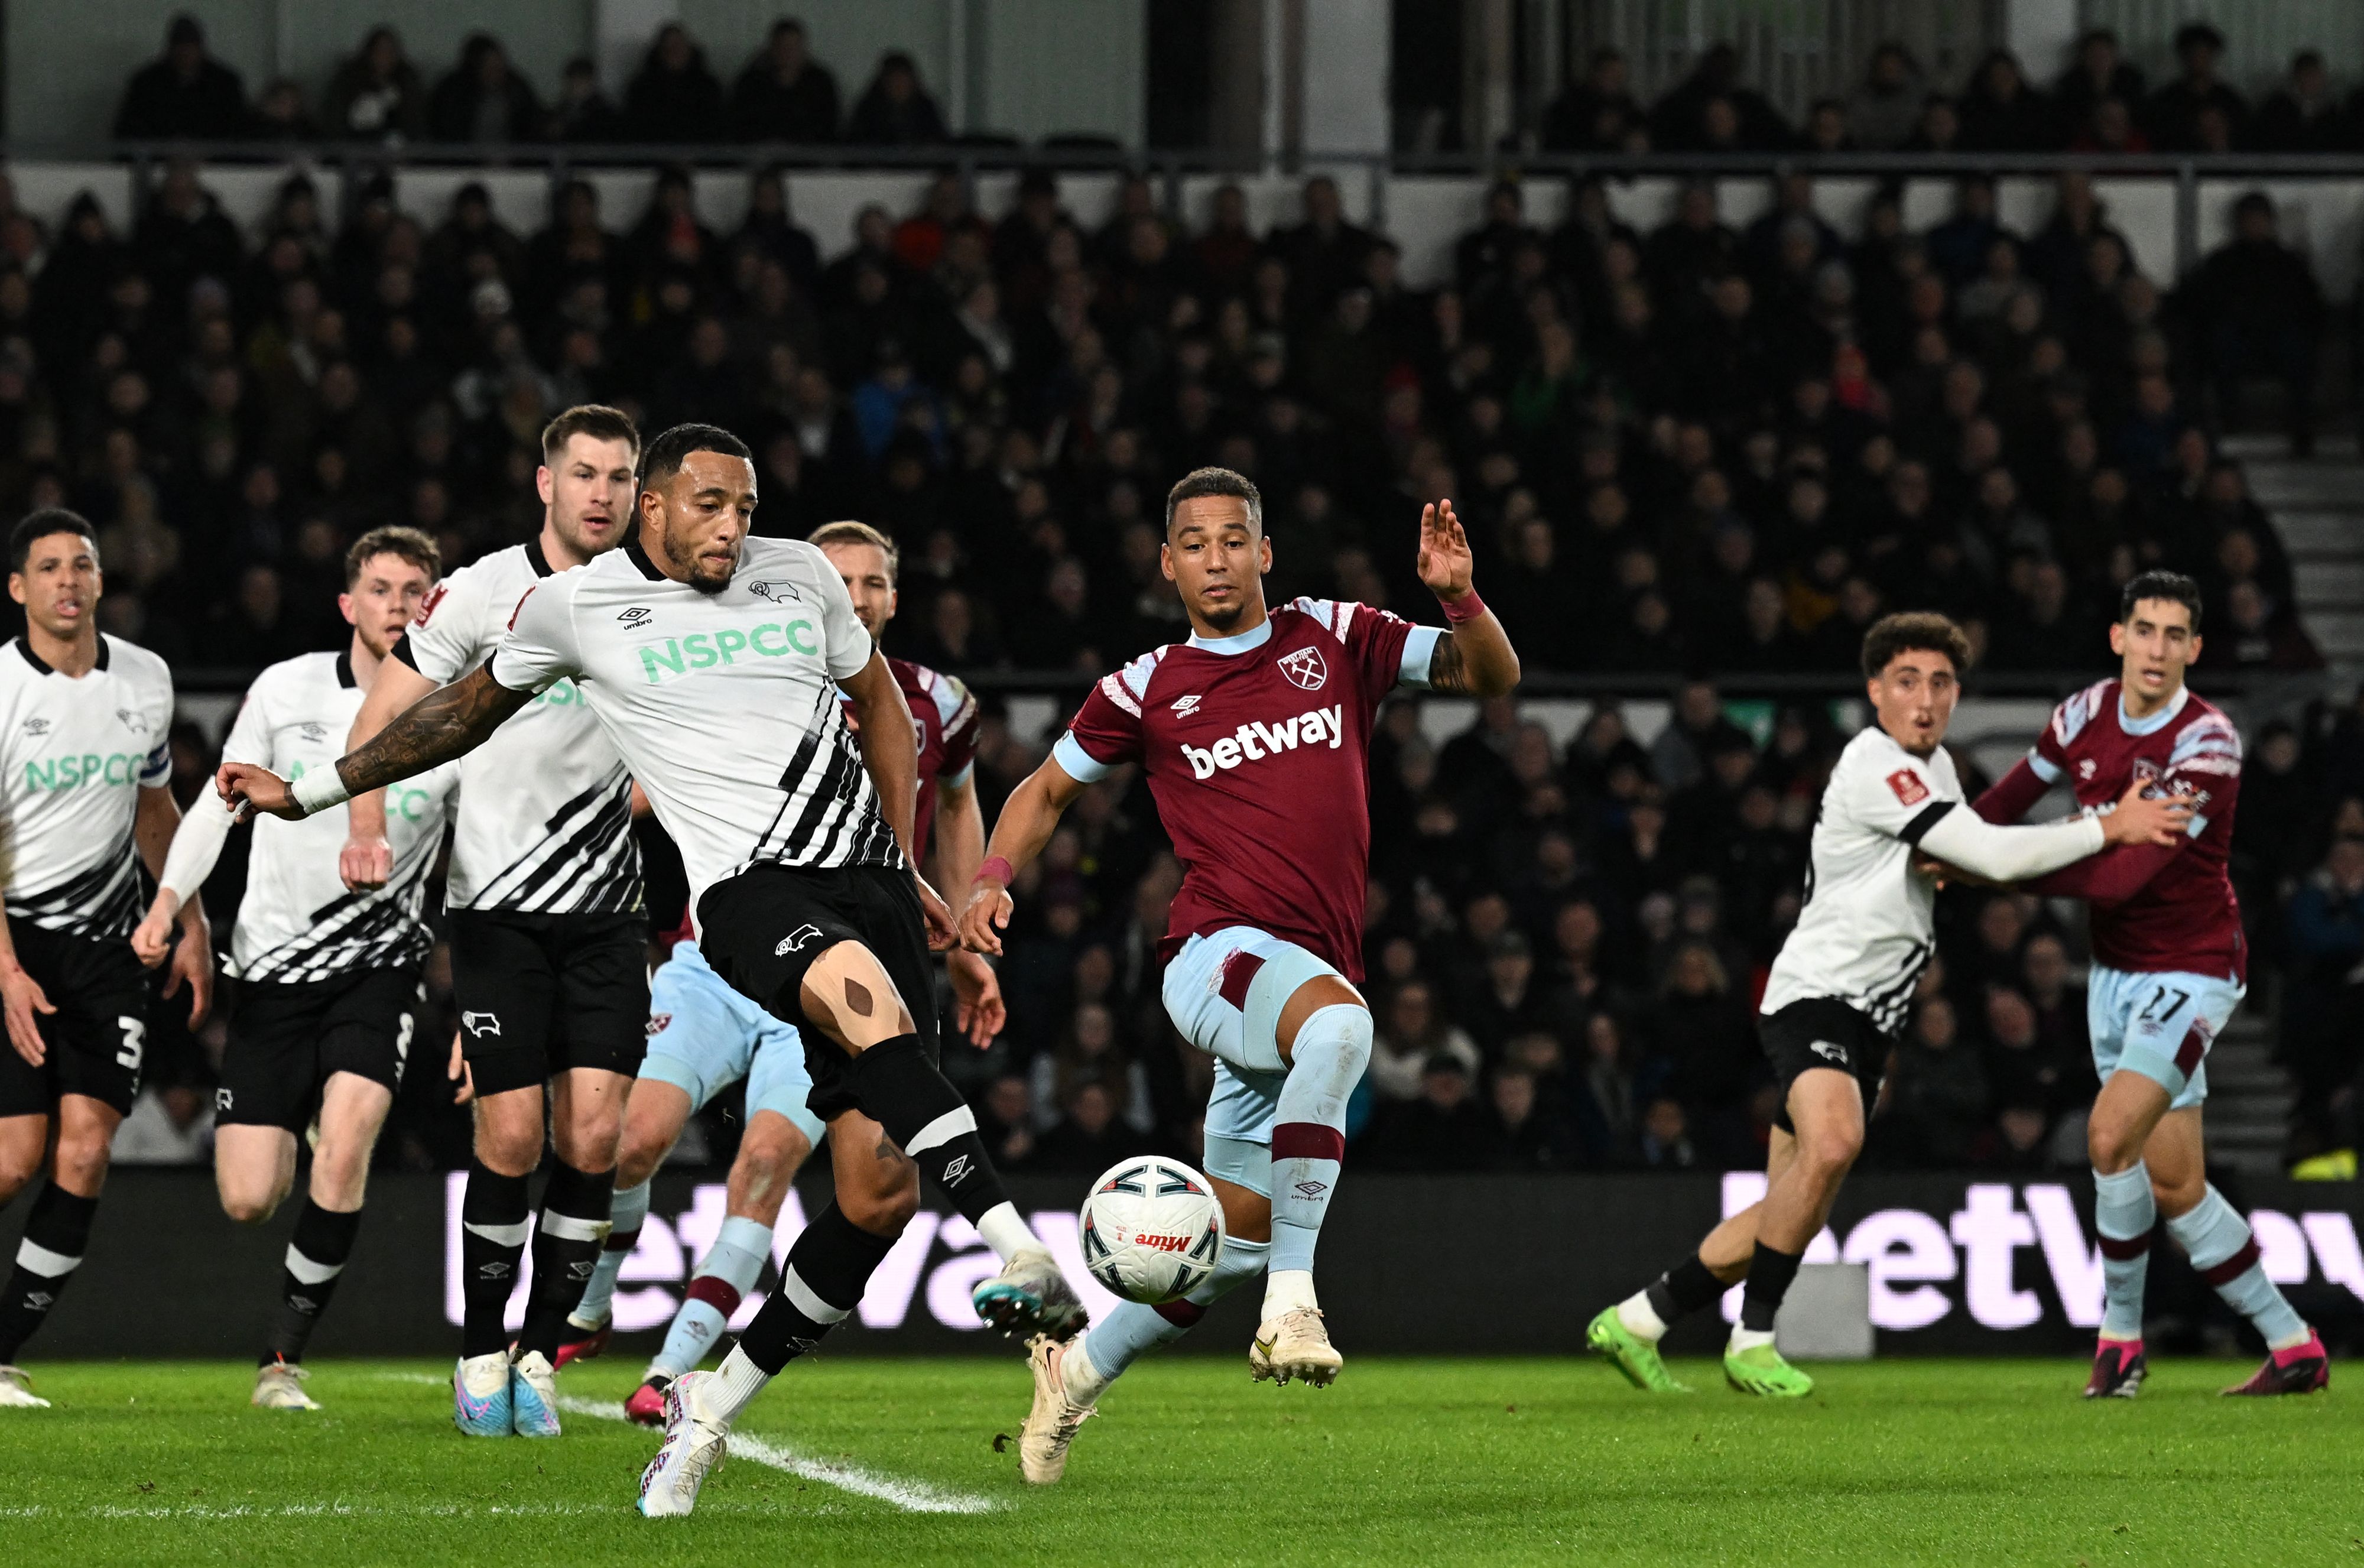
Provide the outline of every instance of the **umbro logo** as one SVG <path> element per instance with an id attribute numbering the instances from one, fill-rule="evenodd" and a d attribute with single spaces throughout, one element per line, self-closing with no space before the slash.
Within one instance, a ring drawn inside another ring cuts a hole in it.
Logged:
<path id="1" fill-rule="evenodd" d="M 501 1036 L 503 1031 L 497 1014 L 492 1011 L 463 1011 L 461 1019 L 464 1029 L 473 1036 Z"/>
<path id="2" fill-rule="evenodd" d="M 45 717 L 37 717 L 25 719 L 22 728 L 24 733 L 36 737 L 49 734 L 52 727 L 51 721 Z"/>
<path id="3" fill-rule="evenodd" d="M 1201 699 L 1199 694 L 1190 694 L 1176 700 L 1171 706 L 1173 713 L 1180 717 L 1188 717 L 1196 710 Z"/>
<path id="4" fill-rule="evenodd" d="M 126 728 L 135 733 L 144 733 L 150 726 L 145 717 L 127 708 L 118 708 L 116 712 L 116 717 Z"/>
<path id="5" fill-rule="evenodd" d="M 307 721 L 299 726 L 299 732 L 306 742 L 318 744 L 325 740 L 327 737 L 327 730 L 325 726 L 319 723 Z"/>
<path id="6" fill-rule="evenodd" d="M 1304 1198 L 1310 1200 L 1320 1197 L 1321 1194 L 1327 1190 L 1327 1184 L 1317 1181 L 1309 1180 L 1295 1184 L 1295 1190 Z"/>
<path id="7" fill-rule="evenodd" d="M 965 1153 L 954 1156 L 944 1167 L 939 1184 L 948 1187 L 957 1184 L 968 1173 L 970 1166 L 969 1157 Z"/>
<path id="8" fill-rule="evenodd" d="M 775 956 L 785 956 L 791 952 L 799 951 L 813 940 L 823 934 L 818 927 L 810 924 L 804 924 L 779 941 L 775 948 Z"/>
<path id="9" fill-rule="evenodd" d="M 1848 1062 L 1847 1054 L 1844 1047 L 1834 1042 L 1823 1040 L 1813 1041 L 1810 1048 L 1813 1053 L 1835 1063 L 1844 1065 Z"/>
<path id="10" fill-rule="evenodd" d="M 801 595 L 792 583 L 775 582 L 766 579 L 758 579 L 748 584 L 747 588 L 751 594 L 777 605 L 789 601 L 802 602 Z"/>
<path id="11" fill-rule="evenodd" d="M 2089 781 L 2093 778 L 2097 770 L 2097 761 L 2090 757 L 2079 760 L 2078 768 L 2078 776 L 2080 781 Z"/>
<path id="12" fill-rule="evenodd" d="M 616 619 L 630 630 L 638 630 L 648 625 L 653 619 L 653 612 L 647 607 L 636 606 L 629 607 L 619 613 Z"/>

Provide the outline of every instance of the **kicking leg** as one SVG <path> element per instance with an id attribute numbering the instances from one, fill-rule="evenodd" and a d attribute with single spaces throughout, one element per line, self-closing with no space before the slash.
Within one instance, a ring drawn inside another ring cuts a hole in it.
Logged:
<path id="1" fill-rule="evenodd" d="M 1181 1339 L 1223 1295 L 1265 1271 L 1272 1251 L 1273 1205 L 1264 1193 L 1210 1173 L 1225 1218 L 1226 1241 L 1215 1270 L 1183 1299 L 1154 1306 L 1122 1302 L 1081 1337 L 1063 1343 L 1039 1335 L 1030 1346 L 1035 1396 L 1020 1438 L 1021 1474 L 1030 1485 L 1052 1485 L 1062 1479 L 1069 1449 L 1082 1422 L 1096 1414 L 1097 1398 L 1143 1352 Z M 1254 1150 L 1264 1184 L 1269 1184 L 1269 1160 L 1262 1147 L 1242 1145 Z"/>
<path id="2" fill-rule="evenodd" d="M 1065 1338 L 1083 1327 L 1087 1315 L 1054 1260 L 1009 1202 L 968 1106 L 929 1055 L 898 990 L 876 957 L 859 942 L 844 940 L 829 948 L 807 970 L 799 995 L 805 1018 L 853 1057 L 848 1080 L 862 1111 L 942 1191 L 1004 1263 L 1001 1273 L 977 1285 L 972 1300 L 981 1316 L 1009 1335 L 1040 1329 Z"/>
<path id="3" fill-rule="evenodd" d="M 1692 1255 L 1662 1273 L 1651 1285 L 1597 1315 L 1587 1328 L 1587 1345 L 1609 1358 L 1634 1386 L 1652 1392 L 1690 1392 L 1666 1369 L 1656 1347 L 1672 1325 L 1683 1317 L 1712 1305 L 1731 1285 L 1746 1277 L 1754 1255 L 1763 1200 L 1719 1222 Z M 1796 1138 L 1777 1127 L 1770 1135 L 1767 1168 L 1768 1187 L 1782 1177 L 1796 1158 Z"/>
<path id="4" fill-rule="evenodd" d="M 334 1292 L 357 1236 L 372 1151 L 394 1098 L 390 1087 L 358 1073 L 333 1072 L 324 1085 L 307 1194 L 284 1259 L 280 1303 L 260 1365 L 252 1403 L 269 1408 L 310 1409 L 318 1407 L 301 1387 L 301 1362 L 309 1337 Z M 284 1134 L 292 1164 L 294 1139 Z"/>

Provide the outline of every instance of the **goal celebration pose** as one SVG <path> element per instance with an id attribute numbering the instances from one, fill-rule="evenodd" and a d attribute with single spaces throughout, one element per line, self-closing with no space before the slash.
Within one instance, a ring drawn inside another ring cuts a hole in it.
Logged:
<path id="1" fill-rule="evenodd" d="M 1448 501 L 1423 509 L 1418 573 L 1442 602 L 1450 629 L 1415 626 L 1366 605 L 1302 599 L 1268 610 L 1261 580 L 1273 562 L 1255 485 L 1235 472 L 1211 467 L 1188 473 L 1169 493 L 1162 559 L 1193 625 L 1188 641 L 1156 649 L 1097 684 L 1049 758 L 1006 802 L 961 921 L 971 951 L 999 952 L 1017 869 L 1043 851 L 1063 813 L 1088 785 L 1127 763 L 1140 764 L 1185 871 L 1161 948 L 1165 1007 L 1182 1035 L 1215 1058 L 1204 1161 L 1225 1215 L 1228 1238 L 1216 1271 L 1185 1299 L 1155 1307 L 1123 1304 L 1080 1341 L 1038 1339 L 1031 1348 L 1036 1394 L 1020 1438 L 1021 1471 L 1030 1483 L 1056 1483 L 1076 1432 L 1103 1390 L 1145 1351 L 1181 1337 L 1220 1296 L 1269 1267 L 1261 1323 L 1249 1354 L 1254 1376 L 1328 1385 L 1343 1365 L 1319 1309 L 1311 1274 L 1317 1238 L 1342 1169 L 1345 1105 L 1369 1058 L 1374 1027 L 1357 982 L 1368 867 L 1368 740 L 1381 701 L 1398 686 L 1498 696 L 1516 685 L 1520 665 L 1502 628 L 1473 591 L 1470 547 Z"/>
<path id="2" fill-rule="evenodd" d="M 284 1258 L 279 1305 L 261 1356 L 251 1403 L 268 1408 L 317 1409 L 304 1387 L 303 1351 L 350 1257 L 359 1228 L 371 1155 L 404 1073 L 420 1005 L 420 969 L 431 943 L 422 917 L 429 876 L 442 847 L 446 814 L 457 793 L 459 768 L 446 765 L 391 789 L 385 812 L 393 872 L 382 887 L 348 891 L 338 872 L 345 833 L 334 819 L 258 821 L 226 972 L 239 982 L 217 1097 L 215 1162 L 221 1203 L 231 1218 L 249 1225 L 270 1220 L 295 1184 L 297 1139 L 317 1124 L 307 1195 Z M 266 668 L 251 685 L 223 746 L 222 760 L 264 766 L 293 779 L 332 766 L 369 688 L 439 575 L 435 543 L 412 528 L 383 528 L 365 534 L 349 550 L 340 610 L 354 630 L 345 651 L 307 653 Z M 143 962 L 165 959 L 176 917 L 212 872 L 232 826 L 231 813 L 215 792 L 195 802 L 173 837 L 155 897 L 132 942 Z"/>
<path id="3" fill-rule="evenodd" d="M 2029 884 L 2032 890 L 2088 900 L 2093 959 L 2088 991 L 2089 1031 L 2102 1088 L 2089 1123 L 2105 1307 L 2086 1396 L 2134 1397 L 2146 1376 L 2142 1305 L 2151 1235 L 2159 1213 L 2202 1277 L 2265 1339 L 2269 1355 L 2255 1375 L 2225 1392 L 2257 1396 L 2312 1392 L 2328 1385 L 2325 1347 L 2268 1276 L 2249 1226 L 2206 1178 L 2202 1116 L 2208 1051 L 2246 994 L 2247 953 L 2237 900 L 2227 871 L 2241 774 L 2242 743 L 2231 718 L 2188 689 L 2184 672 L 2200 651 L 2201 589 L 2190 577 L 2149 571 L 2126 584 L 2110 640 L 2123 671 L 2061 702 L 2030 752 L 1975 804 L 1980 817 L 2016 822 L 2057 782 L 2068 781 L 2083 813 L 2102 811 L 2128 787 L 2189 796 L 2193 806 L 2187 836 L 2169 844 L 2133 843 Z"/>
<path id="4" fill-rule="evenodd" d="M 1996 828 L 1968 809 L 1944 740 L 1970 656 L 1967 636 L 1942 615 L 1905 612 L 1880 619 L 1867 631 L 1860 662 L 1876 722 L 1849 741 L 1829 776 L 1813 831 L 1804 906 L 1775 960 L 1760 1007 L 1759 1031 L 1784 1096 L 1767 1152 L 1766 1197 L 1712 1229 L 1693 1256 L 1589 1322 L 1587 1340 L 1642 1389 L 1679 1392 L 1656 1347 L 1676 1318 L 1711 1305 L 1745 1274 L 1747 1290 L 1723 1360 L 1727 1383 L 1744 1394 L 1799 1397 L 1812 1391 L 1812 1379 L 1782 1358 L 1774 1343 L 1774 1319 L 1809 1243 L 1823 1226 L 1842 1182 L 1862 1147 L 1867 1118 L 1921 974 L 1935 951 L 1933 877 L 1912 864 L 1917 852 L 1994 882 L 2039 876 L 2116 844 L 2173 844 L 2192 817 L 2188 796 L 2156 797 L 2140 784 L 2124 791 L 2114 813 L 2035 827 Z"/>
<path id="5" fill-rule="evenodd" d="M 47 508 L 19 521 L 10 537 L 10 595 L 25 608 L 26 633 L 0 650 L 0 842 L 6 842 L 6 919 L 0 919 L 0 1003 L 11 1049 L 0 1052 L 0 1207 L 44 1173 L 0 1299 L 0 1407 L 44 1407 L 14 1362 L 81 1264 L 106 1171 L 112 1136 L 138 1095 L 150 1006 L 149 980 L 128 940 L 140 917 L 139 867 L 159 873 L 181 814 L 169 788 L 173 684 L 162 658 L 96 628 L 103 582 L 94 528 L 74 512 Z M 210 999 L 213 962 L 206 918 L 194 898 L 182 911 L 171 957 L 171 987 L 190 986 L 193 1027 L 202 1021 Z"/>
<path id="6" fill-rule="evenodd" d="M 294 787 L 260 768 L 224 766 L 217 785 L 233 804 L 298 817 L 464 754 L 561 678 L 590 684 L 594 713 L 682 853 L 704 960 L 733 988 L 804 1035 L 813 1112 L 829 1125 L 837 1196 L 797 1237 L 775 1290 L 716 1373 L 686 1374 L 667 1393 L 665 1442 L 642 1476 L 640 1508 L 651 1517 L 688 1513 L 738 1415 L 772 1377 L 848 1316 L 916 1207 L 922 1169 L 1005 1262 L 972 1294 L 980 1314 L 1007 1327 L 1072 1332 L 1083 1318 L 1078 1297 L 1006 1195 L 969 1110 L 937 1066 L 930 942 L 953 940 L 950 913 L 913 869 L 909 851 L 918 757 L 908 707 L 829 560 L 807 542 L 747 538 L 757 497 L 753 462 L 744 444 L 719 428 L 691 425 L 666 431 L 643 457 L 637 539 L 583 568 L 544 580 L 520 602 L 493 659 L 407 710 L 368 745 Z"/>
<path id="7" fill-rule="evenodd" d="M 464 758 L 447 885 L 454 999 L 461 1015 L 462 1073 L 474 1099 L 474 1156 L 463 1200 L 463 1331 L 453 1382 L 454 1424 L 470 1436 L 557 1436 L 554 1373 L 560 1342 L 605 1240 L 624 1102 L 645 1044 L 647 933 L 627 770 L 572 682 L 557 681 Z M 535 540 L 487 555 L 439 584 L 382 670 L 351 728 L 348 748 L 359 748 L 419 698 L 482 666 L 534 586 L 613 550 L 630 527 L 639 434 L 629 417 L 611 407 L 570 407 L 545 427 L 537 483 L 546 515 Z M 344 864 L 348 886 L 384 886 L 394 864 L 383 795 L 372 789 L 352 800 Z M 513 1353 L 505 1318 L 529 1235 L 529 1179 L 543 1159 L 546 1124 L 555 1157 L 533 1236 L 533 1285 Z"/>

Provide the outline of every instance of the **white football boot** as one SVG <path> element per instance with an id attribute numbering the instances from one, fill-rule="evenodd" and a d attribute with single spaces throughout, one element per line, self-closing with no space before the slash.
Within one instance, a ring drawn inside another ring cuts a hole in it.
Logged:
<path id="1" fill-rule="evenodd" d="M 1044 1333 L 1065 1341 L 1085 1328 L 1089 1315 L 1047 1248 L 1031 1247 L 1017 1251 L 997 1274 L 980 1283 L 972 1293 L 972 1303 L 979 1317 L 1009 1335 Z"/>
<path id="2" fill-rule="evenodd" d="M 510 1396 L 512 1430 L 520 1437 L 557 1437 L 560 1433 L 554 1368 L 541 1351 L 531 1351 L 519 1357 L 511 1366 Z"/>
<path id="3" fill-rule="evenodd" d="M 302 1384 L 308 1376 L 307 1369 L 276 1359 L 258 1368 L 251 1404 L 259 1408 L 303 1411 L 317 1410 L 321 1407 L 306 1393 Z"/>
<path id="4" fill-rule="evenodd" d="M 506 1437 L 512 1434 L 511 1369 L 507 1351 L 496 1351 L 459 1360 L 455 1364 L 453 1382 L 455 1425 L 463 1434 L 481 1437 Z"/>
<path id="5" fill-rule="evenodd" d="M 1343 1356 L 1330 1342 L 1320 1309 L 1294 1307 L 1259 1326 L 1248 1358 L 1255 1380 L 1272 1379 L 1281 1385 L 1297 1377 L 1316 1386 L 1327 1386 L 1334 1380 L 1343 1365 Z"/>
<path id="6" fill-rule="evenodd" d="M 50 1407 L 50 1402 L 30 1393 L 28 1377 L 19 1367 L 0 1363 L 0 1407 Z"/>
<path id="7" fill-rule="evenodd" d="M 1057 1341 L 1046 1335 L 1036 1335 L 1030 1342 L 1030 1362 L 1034 1386 L 1032 1404 L 1020 1435 L 1020 1474 L 1029 1485 L 1052 1485 L 1062 1480 L 1069 1449 L 1082 1423 L 1097 1414 L 1097 1406 L 1077 1406 L 1069 1396 L 1064 1368 L 1078 1341 Z"/>
<path id="8" fill-rule="evenodd" d="M 643 1471 L 637 1507 L 646 1518 L 685 1517 L 692 1513 L 702 1482 L 720 1464 L 727 1451 L 729 1423 L 704 1418 L 700 1412 L 699 1387 L 714 1374 L 692 1372 L 672 1381 L 664 1396 L 664 1436 L 658 1452 Z"/>

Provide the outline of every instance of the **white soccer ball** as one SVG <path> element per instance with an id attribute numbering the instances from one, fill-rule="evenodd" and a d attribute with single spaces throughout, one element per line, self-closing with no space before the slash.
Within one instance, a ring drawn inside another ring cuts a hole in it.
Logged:
<path id="1" fill-rule="evenodd" d="M 1221 1207 L 1208 1179 L 1184 1163 L 1160 1157 L 1141 1156 L 1121 1162 L 1097 1179 L 1079 1213 L 1079 1240 L 1087 1268 L 1100 1284 L 1119 1296 L 1148 1306 L 1169 1302 L 1188 1295 L 1211 1273 L 1221 1253 L 1226 1235 Z"/>

